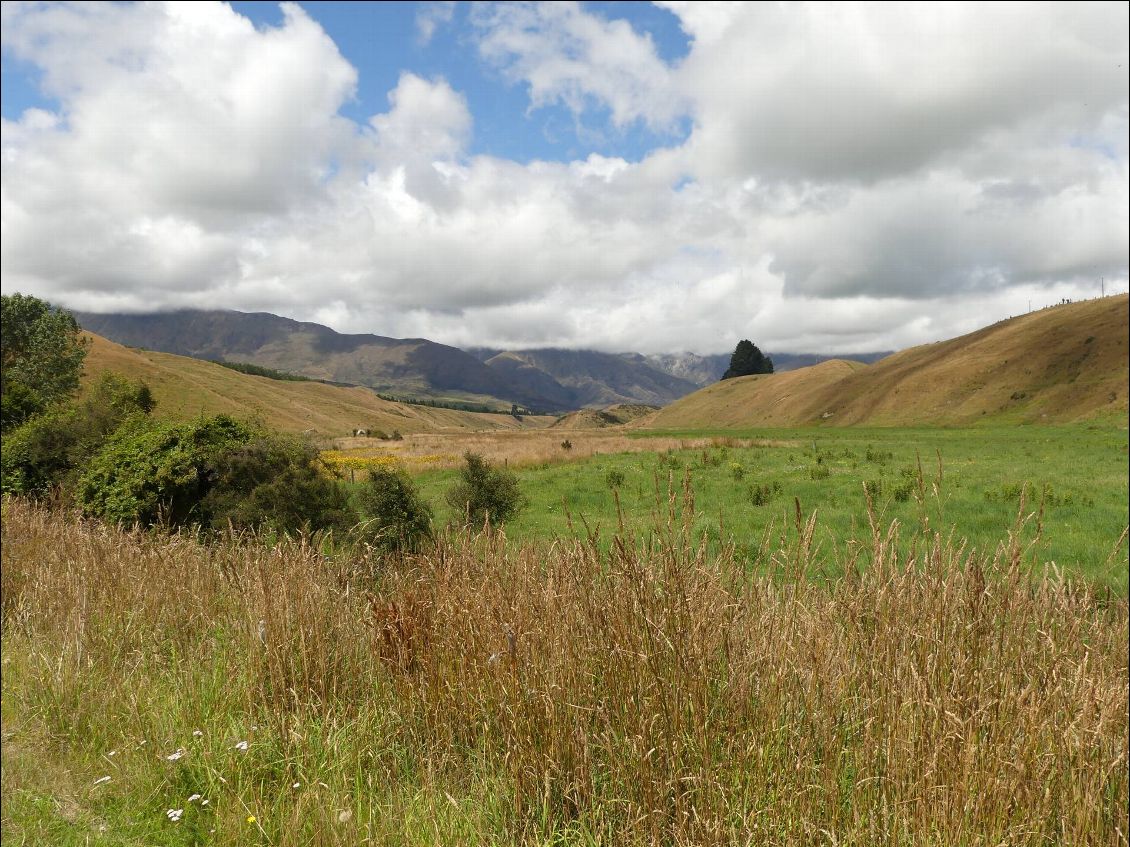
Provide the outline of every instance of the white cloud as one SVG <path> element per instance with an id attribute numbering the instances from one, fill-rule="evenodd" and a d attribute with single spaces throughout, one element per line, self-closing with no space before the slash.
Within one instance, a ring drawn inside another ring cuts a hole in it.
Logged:
<path id="1" fill-rule="evenodd" d="M 139 311 L 185 306 L 262 310 L 329 323 L 339 330 L 497 346 L 590 346 L 610 350 L 722 352 L 747 336 L 767 350 L 862 352 L 948 337 L 1036 305 L 1091 293 L 1100 275 L 1114 288 L 1126 286 L 1128 217 L 1126 7 L 943 7 L 721 5 L 669 3 L 693 41 L 687 59 L 668 67 L 647 37 L 571 4 L 489 6 L 472 12 L 478 50 L 509 79 L 528 86 L 531 108 L 562 103 L 590 122 L 605 109 L 615 131 L 637 123 L 662 132 L 689 115 L 692 136 L 637 161 L 594 154 L 569 162 L 517 162 L 469 152 L 476 124 L 458 80 L 402 73 L 385 109 L 361 126 L 339 115 L 358 79 L 326 34 L 298 6 L 285 6 L 282 26 L 260 31 L 223 4 L 3 6 L 4 49 L 40 68 L 58 111 L 35 109 L 2 124 L 2 285 L 86 309 Z M 419 16 L 439 23 L 447 12 L 427 8 Z"/>
<path id="2" fill-rule="evenodd" d="M 398 85 L 389 95 L 390 111 L 373 117 L 370 122 L 377 135 L 377 142 L 385 156 L 394 160 L 418 159 L 429 160 L 455 157 L 463 151 L 471 133 L 472 119 L 464 98 L 442 79 L 432 83 L 410 73 L 403 73 L 400 78 Z"/>
<path id="3" fill-rule="evenodd" d="M 438 29 L 442 26 L 451 22 L 454 16 L 455 4 L 452 0 L 442 0 L 442 2 L 422 2 L 417 10 L 416 21 L 417 37 L 421 44 L 429 43 Z"/>
<path id="4" fill-rule="evenodd" d="M 915 172 L 948 152 L 978 144 L 994 131 L 1043 122 L 1089 134 L 1104 116 L 1127 101 L 1126 7 L 1104 5 L 876 4 L 755 4 L 742 8 L 707 49 L 695 49 L 681 68 L 679 82 L 696 104 L 695 161 L 704 173 L 720 176 L 755 175 L 763 179 L 869 181 Z"/>
<path id="5" fill-rule="evenodd" d="M 719 40 L 734 21 L 742 15 L 746 3 L 741 0 L 716 0 L 716 2 L 700 2 L 700 0 L 658 0 L 657 5 L 673 12 L 679 17 L 681 27 L 700 47 Z"/>
<path id="6" fill-rule="evenodd" d="M 625 20 L 608 20 L 584 11 L 577 3 L 504 3 L 478 5 L 471 17 L 478 30 L 479 51 L 485 59 L 501 69 L 509 80 L 527 85 L 532 108 L 560 102 L 580 118 L 595 106 L 609 109 L 613 125 L 620 129 L 638 120 L 660 133 L 672 130 L 687 106 L 671 83 L 672 71 L 659 57 L 650 36 L 638 34 Z"/>

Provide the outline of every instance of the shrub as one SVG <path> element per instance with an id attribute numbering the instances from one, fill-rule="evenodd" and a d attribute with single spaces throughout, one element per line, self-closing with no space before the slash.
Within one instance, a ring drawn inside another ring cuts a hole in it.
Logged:
<path id="1" fill-rule="evenodd" d="M 222 415 L 183 424 L 134 420 L 114 434 L 91 462 L 78 484 L 78 500 L 85 513 L 116 522 L 181 526 L 195 524 L 205 528 L 270 528 L 280 532 L 347 528 L 357 522 L 345 491 L 327 475 L 310 443 L 279 435 Z"/>
<path id="2" fill-rule="evenodd" d="M 155 405 L 150 389 L 143 383 L 131 381 L 107 371 L 82 402 L 65 406 L 57 406 L 25 423 L 4 437 L 0 475 L 3 492 L 42 497 L 57 489 L 67 492 L 73 490 L 77 478 L 88 461 L 100 449 L 107 438 L 129 418 L 149 414 Z"/>
<path id="3" fill-rule="evenodd" d="M 721 466 L 725 455 L 720 452 L 716 453 L 712 453 L 704 449 L 701 456 L 702 466 L 704 468 Z"/>
<path id="4" fill-rule="evenodd" d="M 385 468 L 373 468 L 360 494 L 361 511 L 368 518 L 360 532 L 366 541 L 387 552 L 418 552 L 433 538 L 432 509 L 421 498 L 409 477 L 402 471 Z"/>
<path id="5" fill-rule="evenodd" d="M 735 481 L 741 481 L 744 477 L 746 471 L 743 465 L 738 462 L 731 462 L 730 465 L 731 475 Z"/>
<path id="6" fill-rule="evenodd" d="M 830 476 L 830 470 L 826 465 L 819 463 L 814 465 L 810 466 L 809 472 L 810 478 L 814 481 L 826 479 Z"/>
<path id="7" fill-rule="evenodd" d="M 907 480 L 894 488 L 892 492 L 893 499 L 897 502 L 907 502 L 910 498 L 914 488 L 914 481 Z"/>
<path id="8" fill-rule="evenodd" d="M 759 484 L 753 484 L 749 486 L 748 490 L 751 502 L 756 506 L 762 506 L 768 504 L 777 495 L 782 491 L 781 486 L 779 482 L 775 480 L 769 483 Z"/>
<path id="9" fill-rule="evenodd" d="M 487 520 L 497 524 L 505 523 L 525 506 L 525 499 L 520 490 L 517 477 L 511 472 L 494 468 L 479 454 L 467 452 L 464 457 L 465 462 L 460 471 L 460 481 L 447 492 L 446 500 L 453 510 L 464 515 L 467 522 L 472 525 L 482 524 Z"/>
<path id="10" fill-rule="evenodd" d="M 566 451 L 570 451 L 573 446 L 569 439 L 564 439 L 560 445 L 562 450 Z"/>
<path id="11" fill-rule="evenodd" d="M 208 492 L 211 467 L 221 450 L 250 442 L 256 435 L 248 426 L 222 415 L 213 418 L 182 424 L 134 421 L 116 432 L 93 459 L 78 484 L 77 498 L 85 513 L 112 521 L 148 525 L 164 522 L 174 525 L 205 522 L 199 510 L 199 503 Z"/>
<path id="12" fill-rule="evenodd" d="M 605 481 L 610 489 L 618 489 L 625 483 L 625 477 L 623 473 L 616 469 L 609 469 L 606 474 Z"/>
<path id="13" fill-rule="evenodd" d="M 200 517 L 217 530 L 230 526 L 253 529 L 266 528 L 283 533 L 323 530 L 346 532 L 358 522 L 358 515 L 349 502 L 348 492 L 331 477 L 313 445 L 303 439 L 276 433 L 261 433 L 248 443 L 223 449 L 216 453 L 208 470 L 210 485 L 200 504 Z"/>

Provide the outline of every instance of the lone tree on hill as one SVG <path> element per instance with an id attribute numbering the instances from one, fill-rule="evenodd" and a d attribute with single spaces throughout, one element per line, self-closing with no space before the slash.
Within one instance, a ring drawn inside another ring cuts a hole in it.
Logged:
<path id="1" fill-rule="evenodd" d="M 743 339 L 738 343 L 730 361 L 730 366 L 722 377 L 723 380 L 735 377 L 757 374 L 768 374 L 774 371 L 772 360 L 761 352 L 757 346 L 747 339 Z"/>

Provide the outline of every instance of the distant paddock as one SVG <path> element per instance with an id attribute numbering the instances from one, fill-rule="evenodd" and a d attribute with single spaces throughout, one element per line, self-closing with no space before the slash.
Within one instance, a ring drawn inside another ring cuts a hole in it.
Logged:
<path id="1" fill-rule="evenodd" d="M 469 451 L 483 455 L 488 461 L 518 466 L 565 462 L 603 454 L 630 453 L 705 448 L 724 445 L 733 447 L 770 446 L 770 441 L 723 437 L 685 438 L 663 437 L 630 438 L 621 431 L 593 430 L 544 430 L 513 432 L 479 432 L 452 434 L 411 434 L 398 441 L 374 441 L 370 438 L 345 437 L 333 440 L 334 449 L 358 457 L 387 457 L 399 459 L 405 466 L 454 467 L 462 463 L 462 455 Z"/>

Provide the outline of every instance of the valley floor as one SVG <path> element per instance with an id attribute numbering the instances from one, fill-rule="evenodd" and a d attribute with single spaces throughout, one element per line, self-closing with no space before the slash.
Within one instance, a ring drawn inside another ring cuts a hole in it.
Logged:
<path id="1" fill-rule="evenodd" d="M 471 450 L 517 473 L 530 505 L 506 526 L 507 535 L 516 540 L 587 536 L 586 526 L 607 536 L 622 522 L 645 533 L 665 506 L 669 480 L 681 485 L 688 474 L 696 500 L 695 533 L 715 544 L 732 540 L 740 558 L 751 559 L 768 535 L 774 538 L 793 522 L 798 500 L 803 514 L 818 512 L 817 540 L 828 555 L 844 543 L 870 537 L 869 496 L 875 519 L 884 524 L 897 519 L 906 534 L 923 525 L 967 540 L 970 546 L 990 554 L 1013 526 L 1021 509 L 1034 515 L 1024 528 L 1032 560 L 1127 594 L 1127 549 L 1119 540 L 1128 522 L 1128 439 L 1125 427 L 1080 425 L 1051 427 L 813 429 L 651 432 L 618 430 L 408 436 L 403 442 L 345 440 L 342 467 L 360 481 L 367 463 L 408 468 L 443 524 L 452 518 L 442 496 L 454 480 L 463 452 Z M 824 569 L 824 558 L 816 556 L 813 566 Z"/>
<path id="2" fill-rule="evenodd" d="M 204 545 L 190 535 L 127 531 L 5 498 L 2 525 L 2 818 L 4 845 L 420 845 L 447 844 L 595 845 L 1115 845 L 1127 843 L 1130 607 L 1126 598 L 1127 430 L 1077 427 L 1050 429 L 686 432 L 644 437 L 621 432 L 408 438 L 403 442 L 342 443 L 339 460 L 357 476 L 398 456 L 445 521 L 441 497 L 463 450 L 476 449 L 516 470 L 529 503 L 503 531 L 447 530 L 428 552 L 404 560 L 312 539 L 228 538 Z"/>

